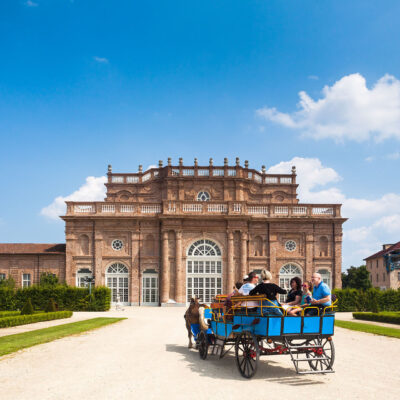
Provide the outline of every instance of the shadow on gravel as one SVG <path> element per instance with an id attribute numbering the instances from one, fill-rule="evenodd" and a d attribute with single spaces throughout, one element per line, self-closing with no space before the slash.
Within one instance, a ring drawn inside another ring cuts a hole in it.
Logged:
<path id="1" fill-rule="evenodd" d="M 172 344 L 166 344 L 166 351 L 181 354 L 191 371 L 200 375 L 216 379 L 238 380 L 249 381 L 242 377 L 239 372 L 236 365 L 234 353 L 230 352 L 221 359 L 217 356 L 209 355 L 206 360 L 201 360 L 197 351 L 198 350 L 190 349 L 184 346 Z M 261 358 L 256 375 L 251 380 L 264 380 L 285 385 L 296 386 L 317 385 L 324 384 L 324 381 L 310 379 L 304 376 L 296 374 L 293 366 L 285 368 L 280 366 L 275 362 L 270 360 L 266 361 L 266 358 Z"/>

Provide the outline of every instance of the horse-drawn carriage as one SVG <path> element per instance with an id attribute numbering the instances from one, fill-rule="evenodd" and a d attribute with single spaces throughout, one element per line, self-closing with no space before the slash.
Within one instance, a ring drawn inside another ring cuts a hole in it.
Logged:
<path id="1" fill-rule="evenodd" d="M 261 356 L 284 355 L 289 355 L 298 374 L 332 373 L 335 353 L 332 337 L 334 333 L 334 304 L 323 309 L 313 306 L 308 306 L 303 309 L 300 316 L 288 316 L 283 308 L 278 307 L 263 296 L 237 296 L 231 298 L 231 308 L 227 311 L 225 301 L 227 296 L 219 295 L 211 305 L 202 312 L 200 324 L 192 324 L 192 330 L 201 359 L 205 360 L 209 354 L 222 358 L 234 347 L 237 367 L 243 377 L 250 378 L 254 376 Z M 255 309 L 246 306 L 248 300 L 260 305 Z"/>

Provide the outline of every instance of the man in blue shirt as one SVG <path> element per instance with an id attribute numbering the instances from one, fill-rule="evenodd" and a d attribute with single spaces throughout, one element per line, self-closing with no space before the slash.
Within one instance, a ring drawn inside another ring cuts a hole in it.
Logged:
<path id="1" fill-rule="evenodd" d="M 331 291 L 328 285 L 323 282 L 320 273 L 313 273 L 311 278 L 313 285 L 313 297 L 311 303 L 312 305 L 317 306 L 321 308 L 331 305 Z"/>

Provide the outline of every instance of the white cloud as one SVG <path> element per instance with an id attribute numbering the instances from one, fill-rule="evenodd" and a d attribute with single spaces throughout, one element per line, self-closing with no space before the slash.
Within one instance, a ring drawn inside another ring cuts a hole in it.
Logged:
<path id="1" fill-rule="evenodd" d="M 108 59 L 104 57 L 100 57 L 94 56 L 94 58 L 93 56 L 94 60 L 100 63 L 106 64 L 110 61 Z"/>
<path id="2" fill-rule="evenodd" d="M 323 203 L 327 204 L 338 203 L 343 204 L 342 211 L 342 216 L 350 219 L 344 224 L 343 259 L 343 267 L 347 268 L 351 265 L 361 265 L 366 257 L 380 250 L 382 244 L 400 241 L 400 194 L 394 193 L 388 193 L 374 199 L 352 198 L 347 197 L 340 189 L 334 186 L 342 177 L 333 169 L 323 165 L 320 159 L 295 157 L 292 160 L 278 163 L 268 169 L 268 173 L 290 173 L 292 165 L 296 166 L 299 199 L 300 203 Z"/>
<path id="3" fill-rule="evenodd" d="M 390 138 L 400 139 L 400 81 L 393 76 L 386 75 L 379 79 L 371 89 L 367 88 L 365 78 L 357 73 L 343 77 L 331 86 L 324 86 L 321 99 L 313 100 L 304 90 L 299 93 L 300 100 L 298 105 L 299 110 L 292 113 L 283 113 L 272 107 L 266 107 L 256 110 L 257 114 L 261 117 L 289 128 L 299 130 L 305 135 L 316 139 L 331 138 L 337 141 L 354 140 L 359 142 L 367 140 L 371 137 L 378 141 Z"/>
<path id="4" fill-rule="evenodd" d="M 27 0 L 25 3 L 26 6 L 31 7 L 37 7 L 38 5 L 38 3 L 36 3 L 30 0 Z"/>
<path id="5" fill-rule="evenodd" d="M 100 201 L 104 200 L 106 193 L 106 188 L 104 184 L 107 180 L 106 176 L 96 177 L 90 176 L 86 178 L 86 183 L 84 184 L 77 190 L 71 194 L 66 196 L 60 196 L 56 197 L 52 203 L 41 210 L 40 214 L 49 218 L 58 220 L 59 216 L 65 214 L 66 208 L 65 201 Z"/>
<path id="6" fill-rule="evenodd" d="M 319 80 L 319 77 L 315 75 L 310 75 L 309 74 L 308 79 L 313 80 Z"/>
<path id="7" fill-rule="evenodd" d="M 292 166 L 296 166 L 299 198 L 303 201 L 308 202 L 325 202 L 329 203 L 342 202 L 344 199 L 344 195 L 336 188 L 330 188 L 325 190 L 313 191 L 312 190 L 319 186 L 324 186 L 330 183 L 338 182 L 342 178 L 334 169 L 323 166 L 320 160 L 316 158 L 307 158 L 295 157 L 291 160 L 286 162 L 281 162 L 269 168 L 267 172 L 272 174 L 277 173 L 290 173 Z"/>
<path id="8" fill-rule="evenodd" d="M 369 156 L 365 158 L 366 163 L 367 162 L 371 162 L 375 160 L 375 157 L 373 156 Z"/>

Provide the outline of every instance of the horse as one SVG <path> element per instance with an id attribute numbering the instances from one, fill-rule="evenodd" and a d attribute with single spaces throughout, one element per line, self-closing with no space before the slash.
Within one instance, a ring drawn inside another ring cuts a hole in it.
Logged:
<path id="1" fill-rule="evenodd" d="M 191 325 L 194 324 L 200 324 L 200 314 L 202 310 L 199 310 L 203 307 L 205 307 L 205 305 L 199 303 L 199 298 L 195 297 L 194 295 L 191 299 L 190 304 L 184 315 L 186 326 L 188 333 L 189 343 L 188 348 L 192 348 L 193 347 L 192 340 L 192 335 Z"/>

